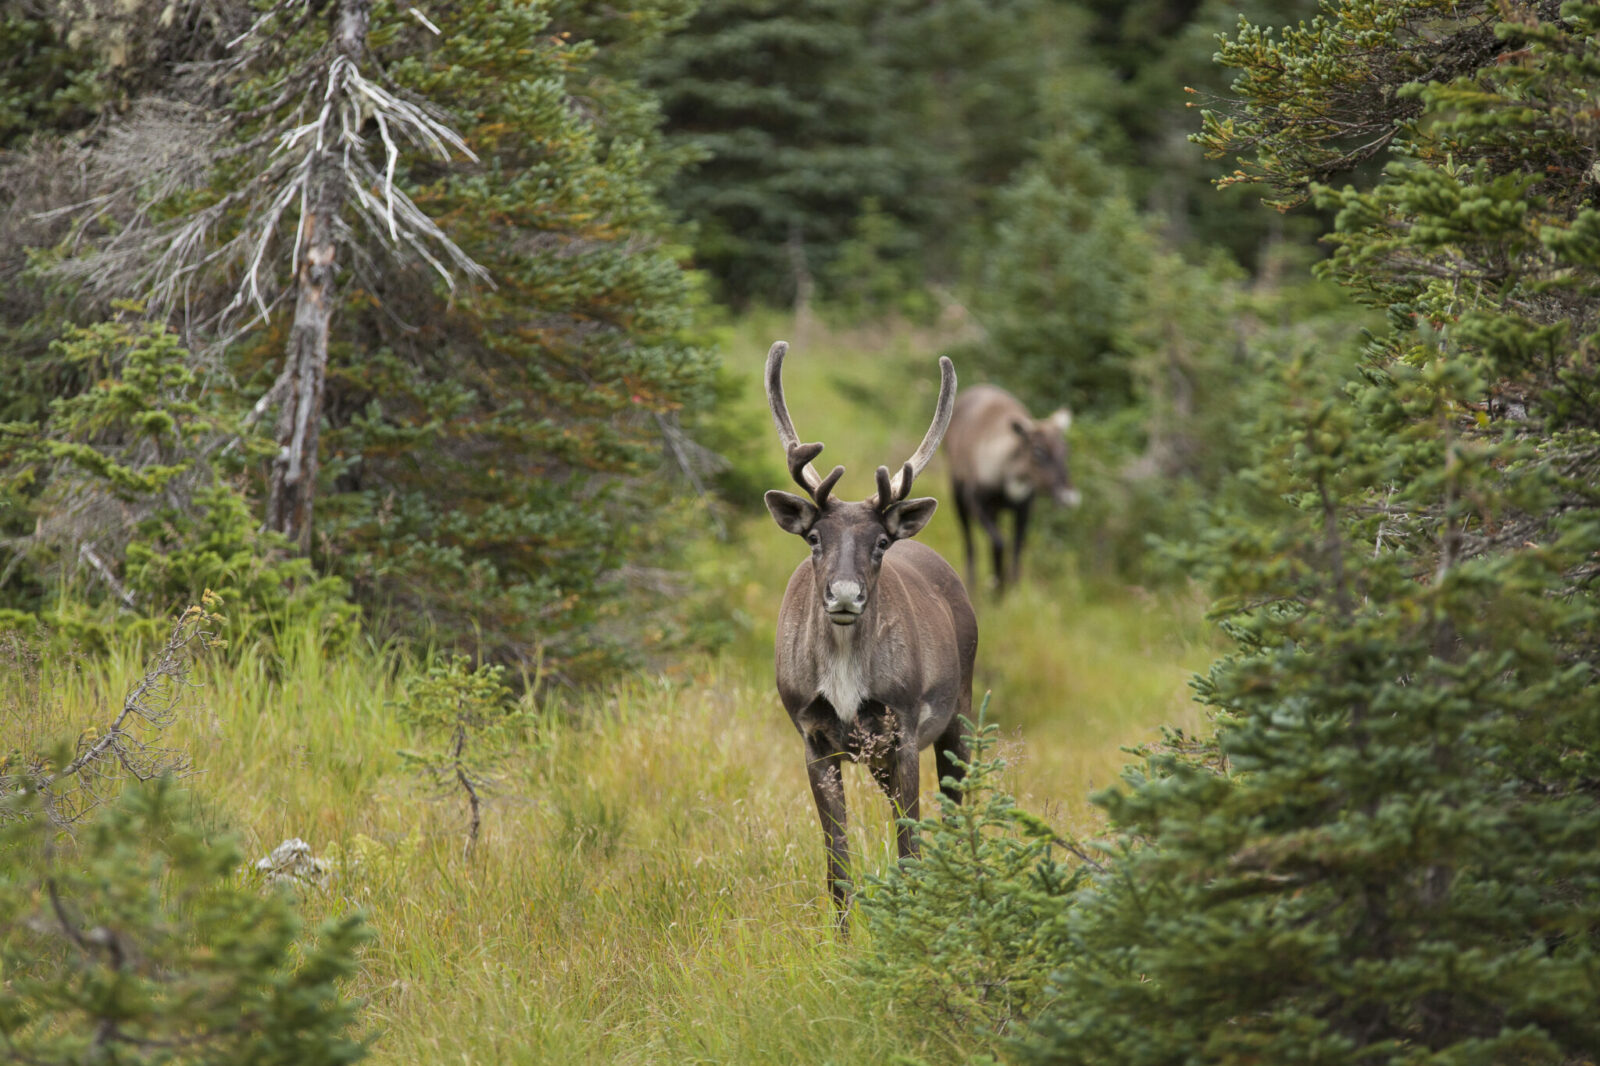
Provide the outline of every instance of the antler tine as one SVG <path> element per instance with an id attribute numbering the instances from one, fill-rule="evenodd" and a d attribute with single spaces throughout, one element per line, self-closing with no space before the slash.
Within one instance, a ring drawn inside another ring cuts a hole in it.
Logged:
<path id="1" fill-rule="evenodd" d="M 819 442 L 806 444 L 796 443 L 789 445 L 786 450 L 786 460 L 791 477 L 802 487 L 809 492 L 814 491 L 815 485 L 807 482 L 803 475 L 804 469 L 823 449 L 823 445 Z"/>
<path id="2" fill-rule="evenodd" d="M 906 463 L 897 476 L 899 489 L 893 488 L 887 466 L 879 466 L 876 471 L 877 491 L 869 502 L 875 507 L 882 509 L 894 503 L 900 502 L 907 498 L 914 476 L 910 463 Z"/>
<path id="3" fill-rule="evenodd" d="M 827 477 L 823 478 L 814 486 L 805 479 L 806 467 L 823 449 L 822 443 L 795 444 L 787 450 L 787 461 L 790 474 L 799 486 L 805 489 L 818 507 L 823 506 L 830 492 L 845 471 L 843 466 L 836 466 Z"/>
<path id="4" fill-rule="evenodd" d="M 890 486 L 890 476 L 887 467 L 880 465 L 876 471 L 877 492 L 871 501 L 876 505 L 882 504 L 884 506 L 895 501 Z"/>
<path id="5" fill-rule="evenodd" d="M 813 496 L 814 502 L 819 508 L 823 507 L 835 485 L 845 472 L 845 468 L 841 465 L 836 465 L 833 469 L 822 481 Z"/>
<path id="6" fill-rule="evenodd" d="M 782 364 L 788 349 L 787 341 L 776 341 L 768 351 L 765 369 L 765 384 L 769 407 L 781 443 L 791 460 L 797 448 L 816 448 L 798 464 L 791 463 L 791 476 L 815 498 L 823 480 L 810 462 L 821 450 L 821 444 L 802 446 L 786 406 L 781 379 Z"/>
<path id="7" fill-rule="evenodd" d="M 887 503 L 905 499 L 909 494 L 912 482 L 926 467 L 939 447 L 951 419 L 956 389 L 956 376 L 952 361 L 946 356 L 941 356 L 939 361 L 941 373 L 941 384 L 934 417 L 924 438 L 916 451 L 885 489 L 880 483 L 879 493 L 873 502 Z"/>

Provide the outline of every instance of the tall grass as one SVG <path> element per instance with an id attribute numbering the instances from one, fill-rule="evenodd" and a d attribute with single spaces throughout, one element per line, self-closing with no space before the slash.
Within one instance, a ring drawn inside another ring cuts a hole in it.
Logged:
<path id="1" fill-rule="evenodd" d="M 396 751 L 419 742 L 399 725 L 391 702 L 415 662 L 397 649 L 360 644 L 329 655 L 311 626 L 281 633 L 274 646 L 236 649 L 201 672 L 192 707 L 171 736 L 201 772 L 188 780 L 260 856 L 287 837 L 302 836 L 337 869 L 327 890 L 307 889 L 308 918 L 360 907 L 377 933 L 358 980 L 379 1063 L 700 1063 L 957 1061 L 985 1047 L 980 1033 L 967 1046 L 930 1045 L 926 1027 L 877 1003 L 850 974 L 850 945 L 836 941 L 822 883 L 822 847 L 797 739 L 771 688 L 771 626 L 784 581 L 805 550 L 752 503 L 723 544 L 706 543 L 684 558 L 740 628 L 723 653 L 676 664 L 670 675 L 623 678 L 603 691 L 547 698 L 501 786 L 489 796 L 479 846 L 464 852 L 465 807 L 410 776 Z M 1194 724 L 1184 680 L 1211 656 L 1195 597 L 1086 586 L 1039 544 L 1037 579 L 999 603 L 981 596 L 978 695 L 991 688 L 1015 792 L 1066 830 L 1091 834 L 1097 825 L 1085 792 L 1113 783 L 1124 745 L 1154 738 L 1159 723 Z M 872 467 L 909 456 L 933 411 L 937 338 L 904 330 L 871 335 L 815 333 L 790 356 L 789 397 L 802 436 L 827 442 L 824 462 L 846 463 L 845 495 L 870 493 Z M 96 661 L 49 666 L 49 727 L 70 736 L 115 706 L 144 669 L 135 648 Z M 894 860 L 888 805 L 861 771 L 846 778 L 856 866 L 880 871 Z M 783 322 L 755 322 L 725 336 L 726 357 L 748 386 L 740 402 L 760 410 L 760 359 Z M 954 515 L 942 510 L 924 538 L 958 563 Z M 945 496 L 944 473 L 935 466 L 920 482 L 923 493 Z M 774 437 L 768 444 L 773 488 L 787 481 Z M 936 792 L 930 757 L 924 756 L 924 802 Z"/>

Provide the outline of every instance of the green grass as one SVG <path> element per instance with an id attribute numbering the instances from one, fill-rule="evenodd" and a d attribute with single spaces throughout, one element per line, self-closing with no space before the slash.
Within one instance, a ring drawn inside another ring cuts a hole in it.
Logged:
<path id="1" fill-rule="evenodd" d="M 412 662 L 393 650 L 363 646 L 329 656 L 310 633 L 288 633 L 274 655 L 245 649 L 208 671 L 172 737 L 202 772 L 188 779 L 239 833 L 252 857 L 295 835 L 338 863 L 331 887 L 306 899 L 308 918 L 360 907 L 377 932 L 354 992 L 366 998 L 376 1063 L 870 1063 L 908 1054 L 930 1062 L 959 1061 L 985 1046 L 979 1033 L 954 1046 L 921 1019 L 900 1017 L 865 993 L 849 972 L 850 946 L 837 943 L 822 886 L 822 847 L 796 737 L 771 688 L 771 640 L 777 597 L 804 549 L 754 506 L 732 523 L 729 542 L 707 545 L 685 558 L 741 627 L 727 651 L 541 708 L 537 726 L 488 805 L 478 849 L 464 855 L 465 806 L 412 778 L 395 752 L 418 742 L 397 724 L 391 702 Z M 1072 833 L 1092 834 L 1099 824 L 1086 792 L 1114 783 L 1124 745 L 1155 739 L 1160 724 L 1197 725 L 1185 680 L 1213 656 L 1196 597 L 1083 586 L 1069 563 L 1037 544 L 1037 579 L 999 604 L 981 597 L 978 696 L 991 689 L 1013 789 L 1026 805 Z M 904 329 L 828 334 L 793 340 L 788 384 L 800 435 L 828 443 L 823 463 L 846 463 L 845 495 L 870 493 L 872 466 L 904 460 L 925 430 L 935 396 L 938 338 Z M 143 670 L 138 654 L 127 651 L 73 670 L 57 664 L 37 701 L 58 733 L 104 720 Z M 857 869 L 881 870 L 894 860 L 888 805 L 858 770 L 846 773 Z M 724 337 L 725 356 L 745 384 L 746 411 L 761 411 L 760 360 L 786 322 L 749 321 Z M 959 564 L 953 514 L 942 509 L 924 538 Z M 937 463 L 920 482 L 923 493 L 944 496 L 946 479 Z M 787 483 L 774 435 L 768 438 L 772 488 Z M 924 797 L 936 792 L 930 757 L 924 756 Z"/>

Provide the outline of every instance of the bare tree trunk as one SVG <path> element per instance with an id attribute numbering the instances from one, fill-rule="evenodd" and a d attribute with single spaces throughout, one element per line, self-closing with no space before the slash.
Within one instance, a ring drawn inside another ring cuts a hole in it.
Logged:
<path id="1" fill-rule="evenodd" d="M 322 144 L 311 160 L 306 213 L 301 222 L 300 245 L 303 250 L 297 273 L 297 303 L 287 346 L 282 380 L 286 387 L 275 431 L 279 450 L 273 461 L 266 500 L 266 524 L 308 552 L 310 547 L 318 460 L 318 442 L 328 355 L 328 341 L 336 293 L 337 253 L 336 228 L 346 197 L 346 176 L 335 144 Z M 365 50 L 372 0 L 340 0 L 334 37 L 333 77 L 342 76 L 342 61 L 354 67 Z"/>

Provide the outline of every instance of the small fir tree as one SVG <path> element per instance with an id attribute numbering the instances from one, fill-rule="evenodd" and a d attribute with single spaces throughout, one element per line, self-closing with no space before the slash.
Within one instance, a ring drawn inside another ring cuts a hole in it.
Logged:
<path id="1" fill-rule="evenodd" d="M 0 424 L 0 503 L 7 504 L 15 534 L 0 538 L 0 600 L 49 625 L 86 629 L 148 628 L 148 619 L 165 619 L 213 589 L 233 605 L 230 632 L 263 634 L 293 619 L 321 615 L 333 634 L 354 618 L 340 579 L 316 577 L 308 560 L 295 557 L 283 537 L 258 528 L 240 475 L 251 458 L 270 446 L 247 433 L 232 399 L 216 386 L 204 365 L 163 326 L 107 322 L 86 328 L 70 328 L 52 347 L 53 357 L 76 370 L 91 387 L 55 400 L 42 422 Z"/>
<path id="2" fill-rule="evenodd" d="M 935 1024 L 938 1036 L 969 1046 L 1012 1035 L 1015 1027 L 1045 1009 L 1051 998 L 1049 975 L 1068 960 L 1060 954 L 1061 942 L 1040 936 L 1081 879 L 1083 869 L 1056 856 L 1059 848 L 1087 859 L 1082 851 L 1024 810 L 1000 786 L 1005 763 L 993 755 L 999 727 L 986 722 L 987 697 L 971 740 L 972 757 L 959 784 L 961 804 L 942 804 L 936 816 L 915 823 L 922 854 L 892 867 L 882 879 L 872 879 L 858 901 L 871 937 L 855 969 L 899 1008 Z"/>
<path id="3" fill-rule="evenodd" d="M 473 669 L 465 656 L 453 656 L 444 664 L 431 666 L 425 675 L 409 679 L 397 708 L 401 721 L 419 732 L 433 747 L 427 750 L 405 750 L 400 753 L 407 763 L 431 779 L 441 792 L 460 792 L 465 798 L 470 816 L 465 850 L 470 854 L 478 839 L 484 790 L 495 782 L 510 745 L 527 725 L 527 719 L 512 703 L 512 693 L 505 682 L 503 666 L 485 665 Z"/>
<path id="4" fill-rule="evenodd" d="M 240 1066 L 338 1066 L 364 1057 L 366 1043 L 352 1032 L 358 1009 L 342 987 L 356 972 L 358 951 L 370 936 L 359 915 L 331 919 L 307 937 L 290 896 L 279 889 L 262 894 L 240 880 L 241 853 L 231 842 L 216 839 L 181 791 L 166 778 L 129 789 L 71 841 L 58 838 L 50 820 L 36 816 L 0 820 L 0 1046 L 9 1062 L 228 1063 Z M 26 814 L 32 797 L 13 794 L 1 801 L 15 814 Z"/>

